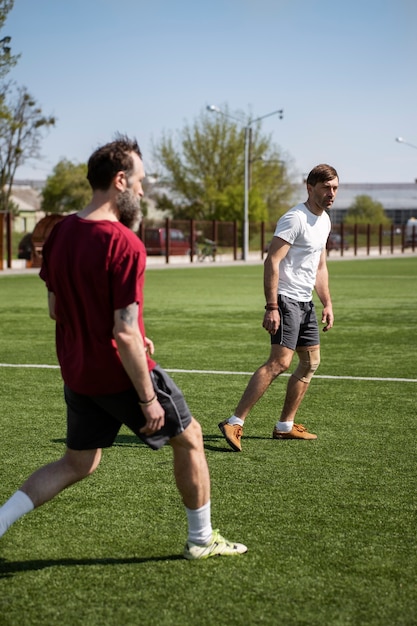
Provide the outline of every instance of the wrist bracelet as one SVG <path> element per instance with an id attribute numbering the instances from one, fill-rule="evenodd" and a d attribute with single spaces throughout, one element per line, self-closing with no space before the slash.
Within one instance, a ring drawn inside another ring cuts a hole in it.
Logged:
<path id="1" fill-rule="evenodd" d="M 143 407 L 147 407 L 151 405 L 156 401 L 157 401 L 157 395 L 155 394 L 151 400 L 147 401 L 144 402 L 139 399 L 138 402 L 139 406 Z"/>
<path id="2" fill-rule="evenodd" d="M 265 306 L 265 310 L 268 311 L 278 310 L 278 304 L 266 304 Z"/>

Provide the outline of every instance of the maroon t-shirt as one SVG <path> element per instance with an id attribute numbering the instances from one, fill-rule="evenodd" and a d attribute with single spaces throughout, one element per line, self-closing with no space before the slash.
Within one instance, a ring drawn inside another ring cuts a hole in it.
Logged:
<path id="1" fill-rule="evenodd" d="M 56 295 L 56 349 L 64 381 L 72 390 L 81 394 L 96 395 L 115 393 L 129 389 L 133 385 L 123 367 L 113 335 L 114 311 L 125 307 L 137 301 L 139 307 L 139 327 L 143 338 L 145 334 L 143 318 L 143 293 L 146 253 L 143 243 L 134 233 L 119 222 L 85 220 L 74 214 L 67 217 L 54 227 L 43 248 L 43 260 L 40 276 L 49 290 Z M 148 356 L 149 371 L 156 363 Z"/>

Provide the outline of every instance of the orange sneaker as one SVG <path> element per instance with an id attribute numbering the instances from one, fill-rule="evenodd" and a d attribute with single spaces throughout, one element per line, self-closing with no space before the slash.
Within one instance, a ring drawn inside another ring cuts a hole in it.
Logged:
<path id="1" fill-rule="evenodd" d="M 291 431 L 287 432 L 280 432 L 275 426 L 272 435 L 272 439 L 294 439 L 313 440 L 317 439 L 317 435 L 308 432 L 307 428 L 306 428 L 301 424 L 296 424 L 294 423 Z"/>
<path id="2" fill-rule="evenodd" d="M 237 424 L 235 425 L 228 424 L 228 420 L 223 420 L 225 421 L 219 423 L 218 426 L 221 431 L 227 442 L 234 451 L 239 452 L 242 450 L 241 445 L 241 439 L 243 432 L 243 427 Z"/>

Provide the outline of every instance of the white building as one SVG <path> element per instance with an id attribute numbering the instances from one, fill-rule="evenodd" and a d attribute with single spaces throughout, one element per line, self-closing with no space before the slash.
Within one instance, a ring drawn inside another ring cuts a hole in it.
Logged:
<path id="1" fill-rule="evenodd" d="M 413 217 L 417 218 L 417 183 L 340 183 L 340 185 L 335 202 L 331 210 L 331 219 L 334 224 L 338 224 L 342 222 L 349 207 L 353 204 L 356 197 L 360 195 L 366 195 L 370 197 L 375 201 L 380 202 L 384 208 L 386 215 L 391 219 L 393 224 L 398 225 L 406 224 L 409 218 Z M 303 202 L 306 198 L 306 191 L 305 184 L 300 184 L 297 193 L 297 201 Z"/>
<path id="2" fill-rule="evenodd" d="M 332 223 L 337 224 L 342 222 L 347 211 L 358 195 L 369 195 L 373 200 L 381 203 L 387 215 L 395 225 L 406 224 L 411 217 L 417 218 L 417 183 L 341 183 L 334 205 L 331 211 Z M 11 197 L 13 201 L 19 208 L 19 215 L 14 218 L 13 231 L 22 233 L 33 231 L 35 225 L 45 214 L 40 211 L 41 199 L 41 191 L 45 181 L 15 181 Z M 154 202 L 146 198 L 149 209 L 148 219 L 161 219 L 167 215 L 156 210 Z M 306 192 L 305 183 L 297 185 L 294 202 L 303 202 L 306 198 Z"/>

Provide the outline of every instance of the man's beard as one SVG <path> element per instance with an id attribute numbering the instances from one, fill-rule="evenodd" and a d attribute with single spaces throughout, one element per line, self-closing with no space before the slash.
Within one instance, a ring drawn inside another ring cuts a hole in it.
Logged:
<path id="1" fill-rule="evenodd" d="M 120 192 L 117 198 L 116 203 L 119 213 L 119 221 L 127 227 L 133 230 L 137 230 L 139 226 L 142 216 L 140 208 L 140 198 L 133 195 L 131 189 L 127 189 L 123 192 Z"/>

